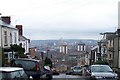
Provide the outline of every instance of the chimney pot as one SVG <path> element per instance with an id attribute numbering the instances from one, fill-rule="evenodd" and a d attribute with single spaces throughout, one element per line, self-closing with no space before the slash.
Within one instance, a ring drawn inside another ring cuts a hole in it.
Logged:
<path id="1" fill-rule="evenodd" d="M 21 25 L 16 25 L 16 27 L 19 31 L 19 35 L 22 36 L 23 34 L 23 26 Z"/>

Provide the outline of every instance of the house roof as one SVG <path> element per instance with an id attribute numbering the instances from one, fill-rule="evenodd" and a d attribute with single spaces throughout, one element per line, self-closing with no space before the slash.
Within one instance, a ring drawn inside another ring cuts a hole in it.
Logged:
<path id="1" fill-rule="evenodd" d="M 28 40 L 25 36 L 19 36 L 19 41 L 23 41 Z"/>
<path id="2" fill-rule="evenodd" d="M 90 50 L 93 50 L 98 49 L 99 46 L 97 45 L 95 46 Z"/>
<path id="3" fill-rule="evenodd" d="M 9 24 L 6 23 L 0 19 L 0 26 L 5 27 L 12 29 L 18 30 L 18 29 Z"/>

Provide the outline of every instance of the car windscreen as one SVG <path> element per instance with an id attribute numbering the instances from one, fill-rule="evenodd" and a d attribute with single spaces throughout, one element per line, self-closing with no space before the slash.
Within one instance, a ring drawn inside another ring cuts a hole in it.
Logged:
<path id="1" fill-rule="evenodd" d="M 82 68 L 80 67 L 75 67 L 72 69 L 76 70 L 80 70 Z"/>
<path id="2" fill-rule="evenodd" d="M 21 67 L 25 70 L 36 70 L 36 63 L 34 61 L 24 60 L 15 60 L 14 65 L 20 67 Z"/>
<path id="3" fill-rule="evenodd" d="M 92 72 L 112 72 L 112 69 L 108 66 L 92 66 L 91 69 Z"/>
<path id="4" fill-rule="evenodd" d="M 0 80 L 8 78 L 11 78 L 11 73 L 2 71 L 0 71 Z"/>

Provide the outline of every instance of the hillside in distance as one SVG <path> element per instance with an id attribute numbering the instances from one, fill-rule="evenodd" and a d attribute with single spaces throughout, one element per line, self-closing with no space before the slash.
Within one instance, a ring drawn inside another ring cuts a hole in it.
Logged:
<path id="1" fill-rule="evenodd" d="M 86 39 L 64 39 L 63 41 L 67 43 L 76 43 L 74 42 L 79 43 L 83 43 L 87 45 L 96 45 L 98 41 L 99 40 Z M 60 43 L 61 40 L 31 40 L 30 45 L 32 47 L 33 47 L 45 44 L 53 45 L 55 42 L 56 45 Z"/>

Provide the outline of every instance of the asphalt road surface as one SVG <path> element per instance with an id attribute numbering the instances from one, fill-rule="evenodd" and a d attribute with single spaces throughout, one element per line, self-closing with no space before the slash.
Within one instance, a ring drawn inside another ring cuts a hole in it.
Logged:
<path id="1" fill-rule="evenodd" d="M 53 80 L 90 80 L 88 78 L 83 76 L 77 75 L 71 75 L 61 74 L 59 75 L 55 75 L 53 76 Z"/>

